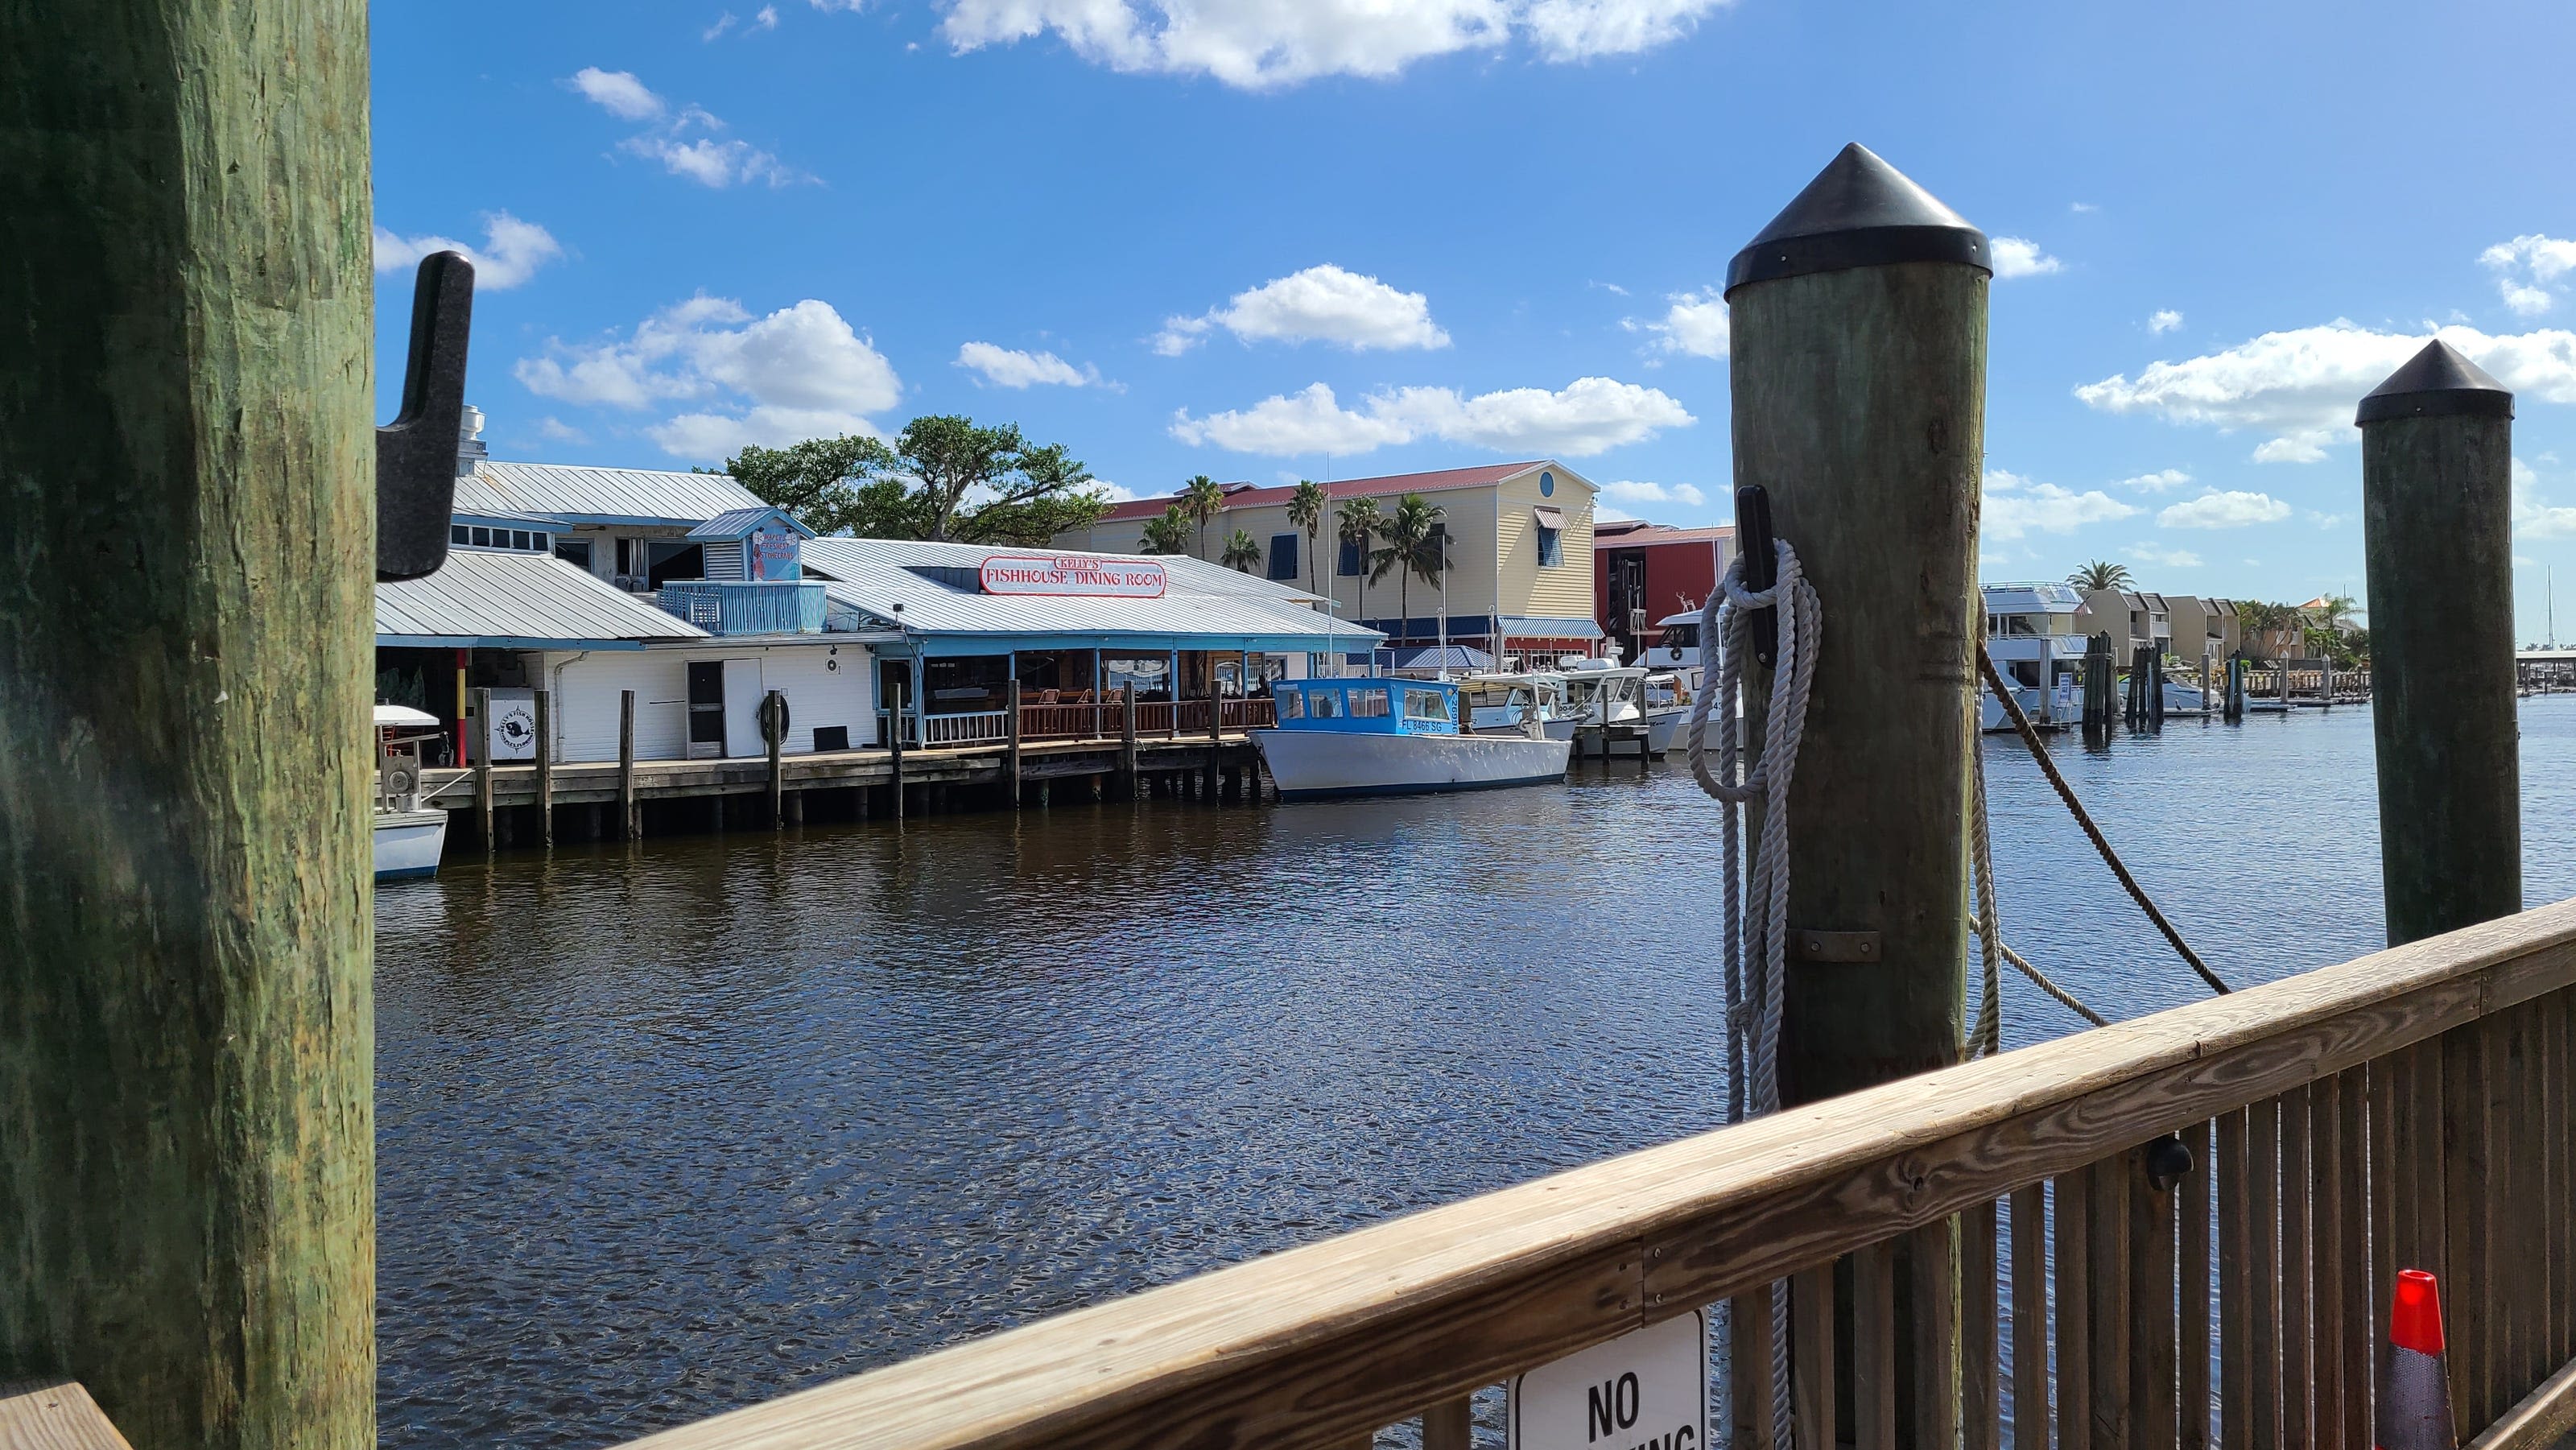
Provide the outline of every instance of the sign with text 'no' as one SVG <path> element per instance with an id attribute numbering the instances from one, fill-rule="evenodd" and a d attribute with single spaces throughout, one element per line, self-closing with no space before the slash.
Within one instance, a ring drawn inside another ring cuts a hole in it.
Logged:
<path id="1" fill-rule="evenodd" d="M 1636 1331 L 1527 1372 L 1508 1383 L 1508 1450 L 1706 1450 L 1709 1349 L 1708 1311 L 1701 1309 Z"/>
<path id="2" fill-rule="evenodd" d="M 1168 588 L 1165 566 L 1149 561 L 1069 554 L 996 554 L 985 557 L 980 570 L 980 587 L 985 594 L 1161 598 Z"/>

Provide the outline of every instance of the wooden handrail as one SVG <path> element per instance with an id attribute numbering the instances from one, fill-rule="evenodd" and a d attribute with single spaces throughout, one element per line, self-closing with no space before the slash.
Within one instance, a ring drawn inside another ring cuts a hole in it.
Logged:
<path id="1" fill-rule="evenodd" d="M 132 1450 L 81 1384 L 67 1380 L 0 1382 L 0 1450 Z"/>
<path id="2" fill-rule="evenodd" d="M 635 1441 L 652 1450 L 813 1450 L 829 1446 L 953 1447 L 1336 1444 L 1626 1331 L 1772 1282 L 1981 1205 L 1991 1251 L 1993 1200 L 2104 1161 L 2163 1135 L 2275 1098 L 2576 983 L 2576 900 L 2281 981 L 1652 1148 L 1251 1261 Z"/>

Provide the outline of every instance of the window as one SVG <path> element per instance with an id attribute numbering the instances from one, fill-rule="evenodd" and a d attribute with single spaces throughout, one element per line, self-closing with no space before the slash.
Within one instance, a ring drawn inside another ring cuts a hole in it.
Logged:
<path id="1" fill-rule="evenodd" d="M 1555 485 L 1555 481 L 1551 471 L 1543 471 L 1540 478 L 1539 486 L 1542 497 L 1552 497 Z"/>
<path id="2" fill-rule="evenodd" d="M 1410 688 L 1405 691 L 1405 718 L 1409 721 L 1423 721 L 1446 722 L 1450 717 L 1446 699 L 1440 691 L 1426 689 Z"/>
<path id="3" fill-rule="evenodd" d="M 533 532 L 531 536 L 532 540 L 532 549 L 536 552 L 545 552 L 549 550 L 551 542 L 549 535 L 544 532 Z"/>
<path id="4" fill-rule="evenodd" d="M 451 543 L 457 545 L 470 544 L 470 531 L 467 526 L 459 525 L 451 525 Z"/>
<path id="5" fill-rule="evenodd" d="M 525 530 L 512 530 L 507 546 L 521 550 L 527 550 L 531 548 L 531 540 L 529 532 Z"/>
<path id="6" fill-rule="evenodd" d="M 1294 581 L 1300 575 L 1300 562 L 1298 554 L 1299 535 L 1292 533 L 1273 534 L 1269 543 L 1267 577 L 1274 581 Z"/>
<path id="7" fill-rule="evenodd" d="M 492 542 L 492 532 L 488 527 L 476 526 L 471 529 L 472 544 L 476 546 L 489 547 Z"/>
<path id="8" fill-rule="evenodd" d="M 1340 542 L 1336 566 L 1336 574 L 1343 577 L 1357 577 L 1362 571 L 1361 557 L 1362 551 L 1360 543 L 1345 539 Z"/>
<path id="9" fill-rule="evenodd" d="M 1562 529 L 1539 526 L 1537 530 L 1539 565 L 1543 567 L 1561 566 L 1563 562 Z"/>
<path id="10" fill-rule="evenodd" d="M 1381 685 L 1354 689 L 1349 692 L 1350 714 L 1355 718 L 1383 718 L 1388 717 L 1390 708 L 1387 689 Z"/>
<path id="11" fill-rule="evenodd" d="M 586 571 L 592 566 L 592 542 L 586 539 L 558 538 L 553 545 L 554 555 Z"/>
<path id="12" fill-rule="evenodd" d="M 1313 718 L 1321 719 L 1336 718 L 1344 714 L 1342 698 L 1337 690 L 1326 687 L 1304 691 Z"/>
<path id="13" fill-rule="evenodd" d="M 1277 717 L 1282 721 L 1304 718 L 1304 693 L 1296 690 L 1283 690 L 1276 693 Z"/>

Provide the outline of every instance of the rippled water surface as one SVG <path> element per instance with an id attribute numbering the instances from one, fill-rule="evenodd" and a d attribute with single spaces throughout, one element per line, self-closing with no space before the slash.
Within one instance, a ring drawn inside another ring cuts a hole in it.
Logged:
<path id="1" fill-rule="evenodd" d="M 597 1446 L 1345 1228 L 1715 1126 L 1722 1115 L 1720 1008 L 1704 944 L 1713 926 L 1715 814 L 1676 759 L 1647 773 L 1586 765 L 1568 788 L 1222 810 L 1164 801 L 579 847 L 466 864 L 377 893 L 382 1443 Z M 2370 714 L 2354 708 L 2057 747 L 2067 772 L 2143 882 L 2218 971 L 2250 983 L 2361 955 L 2380 944 Z M 1987 745 L 2006 935 L 2090 1003 L 2120 1018 L 2198 999 L 2200 986 L 2121 894 L 2016 743 Z M 2527 897 L 2576 896 L 2576 697 L 2529 700 L 2523 710 Z M 2078 1023 L 2012 977 L 2005 982 L 2008 1045 L 2059 1035 Z"/>

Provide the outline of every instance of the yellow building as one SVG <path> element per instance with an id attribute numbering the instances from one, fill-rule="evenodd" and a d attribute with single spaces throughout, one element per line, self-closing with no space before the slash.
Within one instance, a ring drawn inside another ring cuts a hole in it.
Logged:
<path id="1" fill-rule="evenodd" d="M 1384 632 L 1398 664 L 1427 663 L 1445 622 L 1451 644 L 1509 661 L 1551 661 L 1563 654 L 1595 655 L 1604 640 L 1595 618 L 1593 539 L 1595 484 L 1557 462 L 1540 460 L 1325 483 L 1328 504 L 1310 555 L 1308 537 L 1287 516 L 1293 488 L 1229 484 L 1223 509 L 1200 530 L 1193 524 L 1190 551 L 1214 560 L 1237 529 L 1249 534 L 1261 553 L 1257 573 L 1333 598 L 1338 616 Z M 1374 538 L 1364 547 L 1341 538 L 1340 508 L 1352 499 L 1371 498 L 1389 516 L 1405 494 L 1419 494 L 1439 508 L 1449 564 L 1443 586 L 1393 568 L 1373 580 L 1368 554 L 1384 545 Z M 1057 537 L 1059 548 L 1129 553 L 1142 551 L 1146 524 L 1179 500 L 1168 496 L 1115 504 L 1094 526 Z"/>

